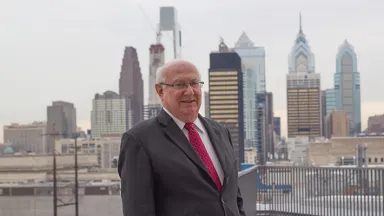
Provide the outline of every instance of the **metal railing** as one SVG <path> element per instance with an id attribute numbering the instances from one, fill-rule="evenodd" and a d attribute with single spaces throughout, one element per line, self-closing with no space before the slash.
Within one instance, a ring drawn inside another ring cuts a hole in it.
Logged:
<path id="1" fill-rule="evenodd" d="M 296 215 L 359 216 L 384 216 L 384 168 L 361 168 L 327 167 L 294 167 L 258 166 L 256 173 L 257 180 L 256 185 L 257 196 L 256 215 Z"/>

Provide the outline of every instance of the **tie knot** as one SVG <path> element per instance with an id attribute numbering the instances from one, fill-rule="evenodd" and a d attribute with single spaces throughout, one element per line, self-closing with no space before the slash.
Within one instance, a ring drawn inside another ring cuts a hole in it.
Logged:
<path id="1" fill-rule="evenodd" d="M 194 123 L 186 123 L 184 127 L 188 130 L 194 129 Z"/>

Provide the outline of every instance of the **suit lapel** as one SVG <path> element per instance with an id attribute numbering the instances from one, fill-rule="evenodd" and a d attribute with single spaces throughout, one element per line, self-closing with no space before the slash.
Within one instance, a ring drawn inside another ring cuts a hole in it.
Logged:
<path id="1" fill-rule="evenodd" d="M 187 138 L 182 131 L 169 115 L 163 110 L 161 110 L 160 114 L 159 112 L 158 118 L 159 122 L 165 126 L 164 131 L 166 134 L 173 142 L 175 144 L 193 161 L 196 165 L 202 169 L 208 174 L 208 172 L 205 166 L 194 149 L 193 148 Z"/>

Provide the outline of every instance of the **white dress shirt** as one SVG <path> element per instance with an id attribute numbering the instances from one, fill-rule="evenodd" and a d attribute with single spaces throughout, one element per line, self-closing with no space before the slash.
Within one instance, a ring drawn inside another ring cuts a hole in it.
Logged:
<path id="1" fill-rule="evenodd" d="M 204 126 L 201 122 L 199 118 L 197 118 L 194 122 L 194 126 L 200 137 L 211 159 L 218 175 L 220 179 L 221 183 L 223 183 L 224 174 L 216 153 L 211 142 L 208 134 Z M 171 114 L 167 109 L 163 107 L 163 108 L 172 118 L 178 126 L 183 132 L 189 141 L 188 129 L 184 128 L 185 124 L 184 122 L 178 119 Z"/>

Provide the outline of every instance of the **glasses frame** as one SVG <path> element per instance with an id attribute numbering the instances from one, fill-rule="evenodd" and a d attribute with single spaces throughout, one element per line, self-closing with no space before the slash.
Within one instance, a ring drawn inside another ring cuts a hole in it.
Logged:
<path id="1" fill-rule="evenodd" d="M 179 90 L 183 90 L 184 88 L 184 90 L 189 86 L 191 86 L 191 88 L 196 89 L 201 89 L 203 87 L 204 83 L 203 81 L 198 81 L 199 87 L 200 88 L 196 88 L 192 87 L 191 83 L 196 81 L 190 81 L 188 84 L 186 81 L 185 85 L 186 84 L 185 86 L 179 86 L 177 85 L 181 83 L 178 83 L 170 84 L 163 82 L 158 83 L 161 85 L 169 86 Z"/>

